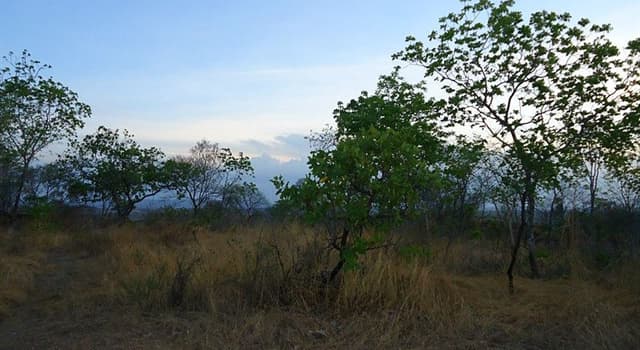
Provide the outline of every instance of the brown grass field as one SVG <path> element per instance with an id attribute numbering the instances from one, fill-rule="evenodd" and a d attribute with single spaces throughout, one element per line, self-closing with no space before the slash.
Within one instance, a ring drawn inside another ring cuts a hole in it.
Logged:
<path id="1" fill-rule="evenodd" d="M 339 282 L 327 285 L 320 278 L 336 257 L 327 254 L 313 230 L 299 225 L 257 225 L 213 232 L 187 225 L 130 224 L 74 233 L 33 228 L 13 235 L 0 230 L 0 349 L 393 349 L 640 349 L 640 264 L 630 262 L 604 272 L 591 269 L 578 252 L 566 251 L 541 259 L 546 279 L 528 280 L 524 255 L 514 295 L 509 295 L 504 271 L 505 251 L 493 242 L 478 240 L 453 243 L 444 259 L 444 243 L 434 239 L 428 246 L 412 245 L 412 250 L 391 247 L 369 253 L 360 269 L 346 271 Z"/>

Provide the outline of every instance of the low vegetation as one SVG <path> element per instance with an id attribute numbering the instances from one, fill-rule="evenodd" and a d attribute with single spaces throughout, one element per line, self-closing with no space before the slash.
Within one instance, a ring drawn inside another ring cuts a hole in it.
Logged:
<path id="1" fill-rule="evenodd" d="M 26 231 L 18 239 L 3 234 L 1 245 L 0 295 L 2 318 L 0 329 L 4 348 L 57 346 L 65 348 L 109 347 L 218 348 L 473 348 L 634 348 L 640 338 L 640 278 L 626 273 L 640 267 L 640 261 L 629 260 L 602 267 L 581 248 L 558 247 L 547 251 L 541 265 L 545 280 L 522 279 L 516 286 L 516 294 L 510 296 L 503 277 L 507 261 L 493 239 L 457 240 L 452 244 L 443 239 L 426 241 L 407 228 L 395 244 L 367 255 L 360 268 L 346 271 L 339 279 L 328 283 L 326 276 L 339 257 L 328 254 L 315 229 L 297 224 L 262 223 L 213 231 L 197 225 L 141 222 L 90 229 L 80 228 L 75 233 Z M 517 275 L 527 276 L 527 262 L 525 256 L 516 267 Z M 445 246 L 449 245 L 448 256 L 444 256 Z"/>

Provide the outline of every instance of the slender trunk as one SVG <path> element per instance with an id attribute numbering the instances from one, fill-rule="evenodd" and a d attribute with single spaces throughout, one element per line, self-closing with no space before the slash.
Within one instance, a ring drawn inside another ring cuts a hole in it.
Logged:
<path id="1" fill-rule="evenodd" d="M 595 209 L 596 196 L 598 189 L 598 184 L 600 168 L 600 163 L 596 161 L 592 161 L 590 165 L 589 174 L 589 180 L 590 210 L 590 214 L 592 217 Z"/>
<path id="2" fill-rule="evenodd" d="M 554 225 L 554 220 L 556 205 L 556 201 L 558 197 L 558 194 L 556 189 L 553 190 L 553 195 L 552 199 L 548 216 L 547 225 L 547 231 L 546 240 L 547 244 L 550 244 L 552 237 Z"/>
<path id="3" fill-rule="evenodd" d="M 195 219 L 198 215 L 199 211 L 199 207 L 195 202 L 191 203 L 193 204 L 192 209 L 192 214 Z"/>
<path id="4" fill-rule="evenodd" d="M 343 231 L 338 248 L 338 250 L 340 253 L 340 259 L 336 266 L 332 270 L 329 277 L 328 282 L 332 282 L 337 276 L 343 267 L 346 262 L 342 254 L 343 250 L 347 245 L 350 232 L 348 228 L 344 228 Z"/>
<path id="5" fill-rule="evenodd" d="M 466 202 L 467 186 L 468 186 L 465 182 L 462 192 L 460 200 L 459 212 L 458 233 L 460 235 L 464 234 L 466 216 L 465 209 Z"/>
<path id="6" fill-rule="evenodd" d="M 532 274 L 532 278 L 539 278 L 539 273 L 535 253 L 535 238 L 533 230 L 535 211 L 535 184 L 531 177 L 531 173 L 526 173 L 524 184 L 524 189 L 520 199 L 520 224 L 515 243 L 512 248 L 512 254 L 510 264 L 507 272 L 509 280 L 509 290 L 512 295 L 514 293 L 513 278 L 513 272 L 517 259 L 519 249 L 523 235 L 526 235 L 528 249 L 528 253 L 529 262 Z"/>
<path id="7" fill-rule="evenodd" d="M 343 267 L 345 263 L 345 260 L 341 258 L 337 265 L 335 266 L 331 272 L 329 277 L 328 282 L 333 282 Z"/>
<path id="8" fill-rule="evenodd" d="M 529 192 L 527 200 L 528 203 L 527 208 L 527 219 L 528 223 L 526 227 L 527 233 L 527 241 L 529 261 L 532 275 L 532 278 L 536 279 L 540 277 L 539 271 L 536 258 L 535 247 L 534 223 L 535 209 L 535 193 Z"/>
<path id="9" fill-rule="evenodd" d="M 465 182 L 461 191 L 460 197 L 460 201 L 456 200 L 454 204 L 454 208 L 458 213 L 458 218 L 455 230 L 455 234 L 459 237 L 463 235 L 465 230 L 465 222 L 466 218 L 465 213 L 465 206 L 466 192 L 467 185 Z M 453 230 L 449 232 L 443 260 L 446 264 L 448 257 L 449 250 L 454 240 Z"/>
<path id="10" fill-rule="evenodd" d="M 512 246 L 511 258 L 507 273 L 508 277 L 509 285 L 509 290 L 510 294 L 514 294 L 513 271 L 517 260 L 519 248 L 521 243 L 521 239 L 526 228 L 526 216 L 525 212 L 526 206 L 526 194 L 522 194 L 520 200 L 520 223 L 514 244 Z"/>
<path id="11" fill-rule="evenodd" d="M 116 206 L 116 211 L 118 215 L 118 219 L 121 224 L 127 222 L 131 213 L 135 208 L 135 204 L 134 204 L 130 202 L 127 203 L 118 205 L 117 203 Z"/>
<path id="12" fill-rule="evenodd" d="M 425 233 L 427 238 L 428 238 L 432 237 L 429 235 L 431 234 L 430 225 L 429 215 L 428 208 L 425 212 L 424 217 Z"/>
<path id="13" fill-rule="evenodd" d="M 30 163 L 25 160 L 19 180 L 18 187 L 16 192 L 15 197 L 11 214 L 11 219 L 12 221 L 17 219 L 18 212 L 22 195 L 22 191 L 23 191 L 26 180 L 27 173 L 29 169 L 28 164 Z"/>

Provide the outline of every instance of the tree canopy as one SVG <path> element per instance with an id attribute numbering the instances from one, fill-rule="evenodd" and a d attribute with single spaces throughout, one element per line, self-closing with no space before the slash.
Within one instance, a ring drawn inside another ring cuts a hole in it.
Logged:
<path id="1" fill-rule="evenodd" d="M 370 96 L 367 92 L 346 104 L 339 103 L 333 115 L 337 126 L 335 130 L 335 147 L 323 147 L 312 152 L 308 161 L 310 172 L 296 187 L 285 184 L 280 177 L 273 180 L 283 200 L 292 200 L 302 205 L 305 217 L 311 222 L 327 224 L 329 244 L 340 252 L 340 261 L 331 274 L 333 279 L 345 263 L 349 266 L 357 264 L 357 257 L 378 244 L 377 240 L 366 239 L 362 235 L 365 228 L 372 226 L 380 227 L 393 224 L 416 213 L 417 204 L 420 198 L 420 189 L 433 184 L 434 175 L 438 170 L 435 165 L 443 146 L 444 134 L 436 122 L 438 115 L 438 103 L 424 97 L 424 86 L 407 83 L 396 72 L 381 78 L 376 92 Z"/>
<path id="2" fill-rule="evenodd" d="M 19 58 L 12 53 L 3 58 L 7 66 L 0 68 L 0 159 L 6 168 L 12 168 L 16 175 L 13 179 L 15 183 L 10 186 L 12 192 L 4 194 L 12 199 L 10 210 L 15 216 L 20 206 L 27 175 L 30 166 L 43 149 L 52 144 L 75 135 L 76 131 L 84 125 L 83 120 L 91 115 L 91 108 L 80 101 L 77 94 L 61 83 L 51 78 L 42 77 L 43 72 L 51 67 L 31 58 L 29 52 L 25 50 Z"/>
<path id="3" fill-rule="evenodd" d="M 163 152 L 154 147 L 145 148 L 139 145 L 127 131 L 113 130 L 102 126 L 93 134 L 87 135 L 80 141 L 72 142 L 71 147 L 61 159 L 60 164 L 66 169 L 68 189 L 70 196 L 85 201 L 101 203 L 116 212 L 119 217 L 127 218 L 139 202 L 156 194 L 167 187 L 168 177 L 164 169 L 162 160 L 164 156 Z"/>
<path id="4" fill-rule="evenodd" d="M 510 279 L 521 235 L 526 231 L 533 276 L 538 276 L 532 227 L 537 191 L 556 183 L 563 169 L 575 167 L 586 145 L 615 150 L 625 147 L 630 139 L 630 125 L 636 125 L 635 117 L 629 113 L 631 101 L 638 101 L 638 50 L 634 41 L 624 54 L 607 38 L 612 26 L 592 24 L 588 19 L 581 19 L 574 23 L 568 13 L 537 11 L 527 17 L 514 8 L 515 1 L 507 0 L 496 3 L 487 0 L 463 1 L 462 11 L 440 18 L 440 28 L 429 34 L 427 43 L 408 36 L 408 46 L 393 57 L 424 67 L 426 77 L 439 84 L 447 97 L 443 121 L 456 125 L 482 128 L 505 157 L 502 163 L 510 170 L 506 181 L 521 194 L 521 225 L 509 273 Z"/>

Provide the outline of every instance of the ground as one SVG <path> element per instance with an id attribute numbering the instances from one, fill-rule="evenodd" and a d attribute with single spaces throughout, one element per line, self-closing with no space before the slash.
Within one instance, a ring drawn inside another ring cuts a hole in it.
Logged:
<path id="1" fill-rule="evenodd" d="M 370 349 L 374 348 L 403 349 L 544 349 L 548 348 L 631 349 L 640 347 L 640 297 L 636 289 L 611 277 L 598 279 L 569 276 L 535 280 L 520 276 L 516 281 L 516 294 L 509 295 L 504 274 L 497 271 L 466 273 L 452 267 L 448 269 L 433 263 L 408 263 L 381 252 L 371 255 L 363 270 L 346 272 L 340 289 L 320 297 L 312 289 L 309 280 L 299 283 L 293 277 L 273 285 L 279 267 L 269 263 L 271 255 L 255 255 L 249 260 L 241 261 L 258 238 L 254 232 L 238 239 L 238 232 L 213 233 L 201 231 L 192 234 L 199 250 L 208 253 L 192 276 L 183 303 L 178 306 L 163 305 L 176 274 L 175 258 L 196 247 L 195 243 L 176 242 L 174 238 L 145 238 L 140 228 L 103 231 L 101 237 L 86 241 L 74 235 L 43 239 L 26 238 L 34 247 L 23 247 L 9 242 L 16 239 L 5 235 L 2 242 L 2 282 L 13 283 L 0 288 L 4 307 L 0 316 L 0 349 L 238 349 L 257 348 L 322 349 Z M 156 273 L 162 261 L 168 262 L 167 284 Z"/>

